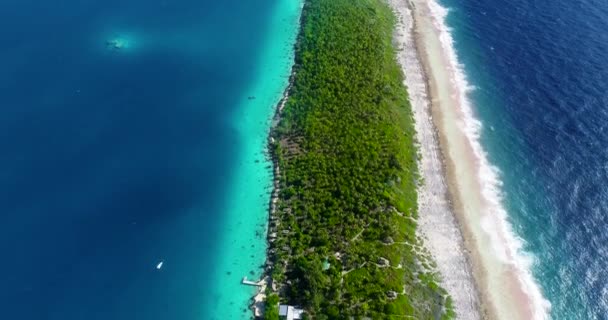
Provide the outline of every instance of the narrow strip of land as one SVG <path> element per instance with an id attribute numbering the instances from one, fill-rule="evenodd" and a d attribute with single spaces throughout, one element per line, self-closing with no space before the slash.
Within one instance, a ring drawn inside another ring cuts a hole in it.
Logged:
<path id="1" fill-rule="evenodd" d="M 316 319 L 345 319 L 367 317 L 374 319 L 450 319 L 453 315 L 450 298 L 440 286 L 431 260 L 416 235 L 418 171 L 413 118 L 401 70 L 396 61 L 392 40 L 395 17 L 383 0 L 306 0 L 291 86 L 278 123 L 270 139 L 276 167 L 276 187 L 278 192 L 272 201 L 269 248 L 270 284 L 267 288 L 266 319 L 278 319 L 277 302 L 302 307 L 308 317 Z"/>

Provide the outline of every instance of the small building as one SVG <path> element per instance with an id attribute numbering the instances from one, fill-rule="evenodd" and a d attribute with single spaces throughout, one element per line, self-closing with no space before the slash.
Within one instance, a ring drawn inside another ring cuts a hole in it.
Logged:
<path id="1" fill-rule="evenodd" d="M 387 259 L 383 257 L 379 257 L 378 261 L 378 265 L 381 267 L 386 267 L 390 266 L 390 261 Z"/>
<path id="2" fill-rule="evenodd" d="M 296 308 L 296 307 L 288 305 L 279 305 L 279 317 L 282 319 L 291 320 L 295 320 L 302 319 L 302 315 L 304 312 L 304 310 Z"/>
<path id="3" fill-rule="evenodd" d="M 323 271 L 327 271 L 330 267 L 331 265 L 327 259 L 325 259 L 322 264 L 322 269 Z"/>

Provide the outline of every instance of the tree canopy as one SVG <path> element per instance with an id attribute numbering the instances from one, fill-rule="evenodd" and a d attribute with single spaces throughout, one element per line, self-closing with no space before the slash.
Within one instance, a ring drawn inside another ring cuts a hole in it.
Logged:
<path id="1" fill-rule="evenodd" d="M 303 307 L 313 319 L 345 319 L 367 317 L 375 319 L 398 319 L 405 315 L 421 319 L 451 318 L 453 314 L 449 297 L 438 285 L 432 262 L 415 233 L 417 213 L 417 187 L 419 180 L 413 118 L 401 70 L 396 61 L 392 39 L 394 16 L 386 4 L 380 0 L 306 0 L 296 55 L 295 73 L 287 101 L 274 132 L 273 154 L 280 169 L 279 184 L 280 192 L 276 211 L 278 239 L 272 243 L 273 279 L 280 286 L 281 300 Z"/>

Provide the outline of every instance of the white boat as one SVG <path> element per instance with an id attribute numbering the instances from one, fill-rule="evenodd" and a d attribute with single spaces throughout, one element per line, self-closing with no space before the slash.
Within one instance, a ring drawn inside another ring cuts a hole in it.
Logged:
<path id="1" fill-rule="evenodd" d="M 159 270 L 162 268 L 164 261 L 161 261 L 157 264 L 156 269 Z"/>

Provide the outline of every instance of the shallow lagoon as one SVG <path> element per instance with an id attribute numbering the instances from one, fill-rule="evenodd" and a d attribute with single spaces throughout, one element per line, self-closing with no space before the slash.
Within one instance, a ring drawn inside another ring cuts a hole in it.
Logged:
<path id="1" fill-rule="evenodd" d="M 242 319 L 249 291 L 238 284 L 245 272 L 258 273 L 264 258 L 264 241 L 254 233 L 263 231 L 270 173 L 264 161 L 263 143 L 274 106 L 287 80 L 299 7 L 297 1 L 212 2 L 208 1 L 130 1 L 42 3 L 26 0 L 3 3 L 0 13 L 2 43 L 0 89 L 3 105 L 0 116 L 0 213 L 0 248 L 5 255 L 0 270 L 0 319 L 210 319 L 210 313 L 221 312 L 223 319 Z M 227 232 L 242 235 L 247 242 L 255 241 L 256 249 L 243 254 L 238 241 Z M 119 50 L 108 48 L 107 41 L 118 41 Z M 227 268 L 233 269 L 233 278 L 224 277 Z"/>

